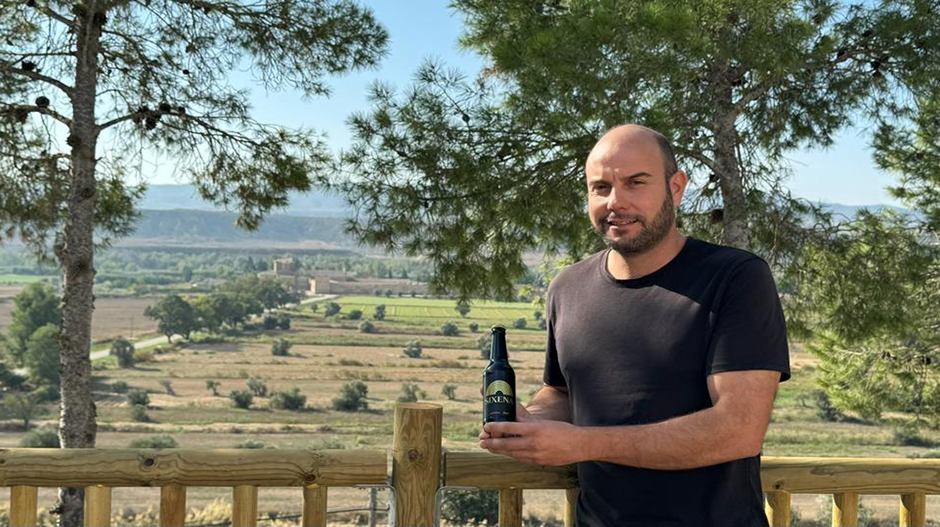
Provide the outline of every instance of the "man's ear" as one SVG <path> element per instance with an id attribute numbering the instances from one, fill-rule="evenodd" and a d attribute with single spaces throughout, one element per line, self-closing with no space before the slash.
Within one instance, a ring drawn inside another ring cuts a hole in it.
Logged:
<path id="1" fill-rule="evenodd" d="M 686 173 L 680 170 L 679 170 L 670 177 L 668 181 L 668 186 L 673 198 L 673 203 L 675 207 L 679 206 L 683 197 L 688 181 L 688 177 Z"/>

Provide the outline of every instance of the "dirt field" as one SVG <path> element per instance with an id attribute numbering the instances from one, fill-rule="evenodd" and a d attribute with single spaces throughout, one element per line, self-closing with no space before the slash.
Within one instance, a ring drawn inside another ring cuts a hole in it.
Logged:
<path id="1" fill-rule="evenodd" d="M 155 321 L 143 316 L 144 309 L 149 305 L 158 301 L 157 297 L 125 298 L 99 297 L 95 300 L 95 308 L 92 325 L 92 339 L 96 341 L 105 340 L 122 335 L 131 338 L 144 334 L 155 332 L 157 326 Z M 0 332 L 10 324 L 13 305 L 12 299 L 23 286 L 19 285 L 0 285 Z"/>

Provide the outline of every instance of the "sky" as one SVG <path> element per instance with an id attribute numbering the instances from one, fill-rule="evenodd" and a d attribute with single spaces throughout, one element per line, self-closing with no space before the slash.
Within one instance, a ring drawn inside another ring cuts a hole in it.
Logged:
<path id="1" fill-rule="evenodd" d="M 336 151 L 350 145 L 351 135 L 345 123 L 351 113 L 368 110 L 367 91 L 372 82 L 382 81 L 402 90 L 408 88 L 414 73 L 424 60 L 438 60 L 472 78 L 485 63 L 484 58 L 458 46 L 457 41 L 462 31 L 462 16 L 447 7 L 447 0 L 364 0 L 391 35 L 388 53 L 377 69 L 351 73 L 328 81 L 332 89 L 331 97 L 304 100 L 299 93 L 287 92 L 267 94 L 259 88 L 252 91 L 253 114 L 259 121 L 291 127 L 305 127 L 326 133 L 330 146 Z M 839 134 L 834 145 L 828 149 L 796 151 L 787 156 L 794 174 L 788 186 L 795 195 L 816 202 L 838 203 L 847 205 L 900 204 L 884 190 L 895 181 L 894 176 L 875 167 L 864 129 L 850 128 Z M 149 183 L 154 184 L 177 183 L 166 166 L 161 166 Z M 236 74 L 236 84 L 249 83 L 250 74 Z"/>

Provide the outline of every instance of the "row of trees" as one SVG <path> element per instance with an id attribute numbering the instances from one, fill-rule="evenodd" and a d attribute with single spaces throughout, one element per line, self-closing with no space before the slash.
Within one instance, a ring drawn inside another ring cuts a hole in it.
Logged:
<path id="1" fill-rule="evenodd" d="M 266 311 L 300 301 L 300 295 L 291 290 L 276 278 L 260 278 L 255 275 L 244 275 L 227 283 L 217 291 L 198 297 L 190 302 L 176 294 L 166 295 L 155 304 L 145 308 L 144 315 L 157 321 L 158 331 L 171 341 L 172 335 L 181 335 L 188 340 L 194 331 L 207 331 L 211 333 L 218 333 L 225 327 L 234 329 L 240 324 L 244 324 L 250 317 L 262 314 Z M 277 326 L 279 322 L 275 318 L 272 325 Z"/>

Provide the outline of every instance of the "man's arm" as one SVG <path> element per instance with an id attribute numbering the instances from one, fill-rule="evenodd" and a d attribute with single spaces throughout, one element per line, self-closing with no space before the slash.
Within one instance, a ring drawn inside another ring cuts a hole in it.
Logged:
<path id="1" fill-rule="evenodd" d="M 529 404 L 524 408 L 524 412 L 535 418 L 540 419 L 570 422 L 571 419 L 567 388 L 563 387 L 558 387 L 545 384 L 533 397 Z"/>
<path id="2" fill-rule="evenodd" d="M 746 370 L 717 373 L 707 376 L 707 384 L 713 407 L 653 424 L 609 427 L 579 427 L 560 421 L 537 421 L 510 423 L 488 423 L 484 429 L 490 437 L 481 440 L 481 446 L 493 452 L 544 465 L 560 465 L 589 460 L 605 461 L 632 466 L 655 469 L 686 469 L 711 465 L 759 454 L 781 373 L 768 370 Z"/>

